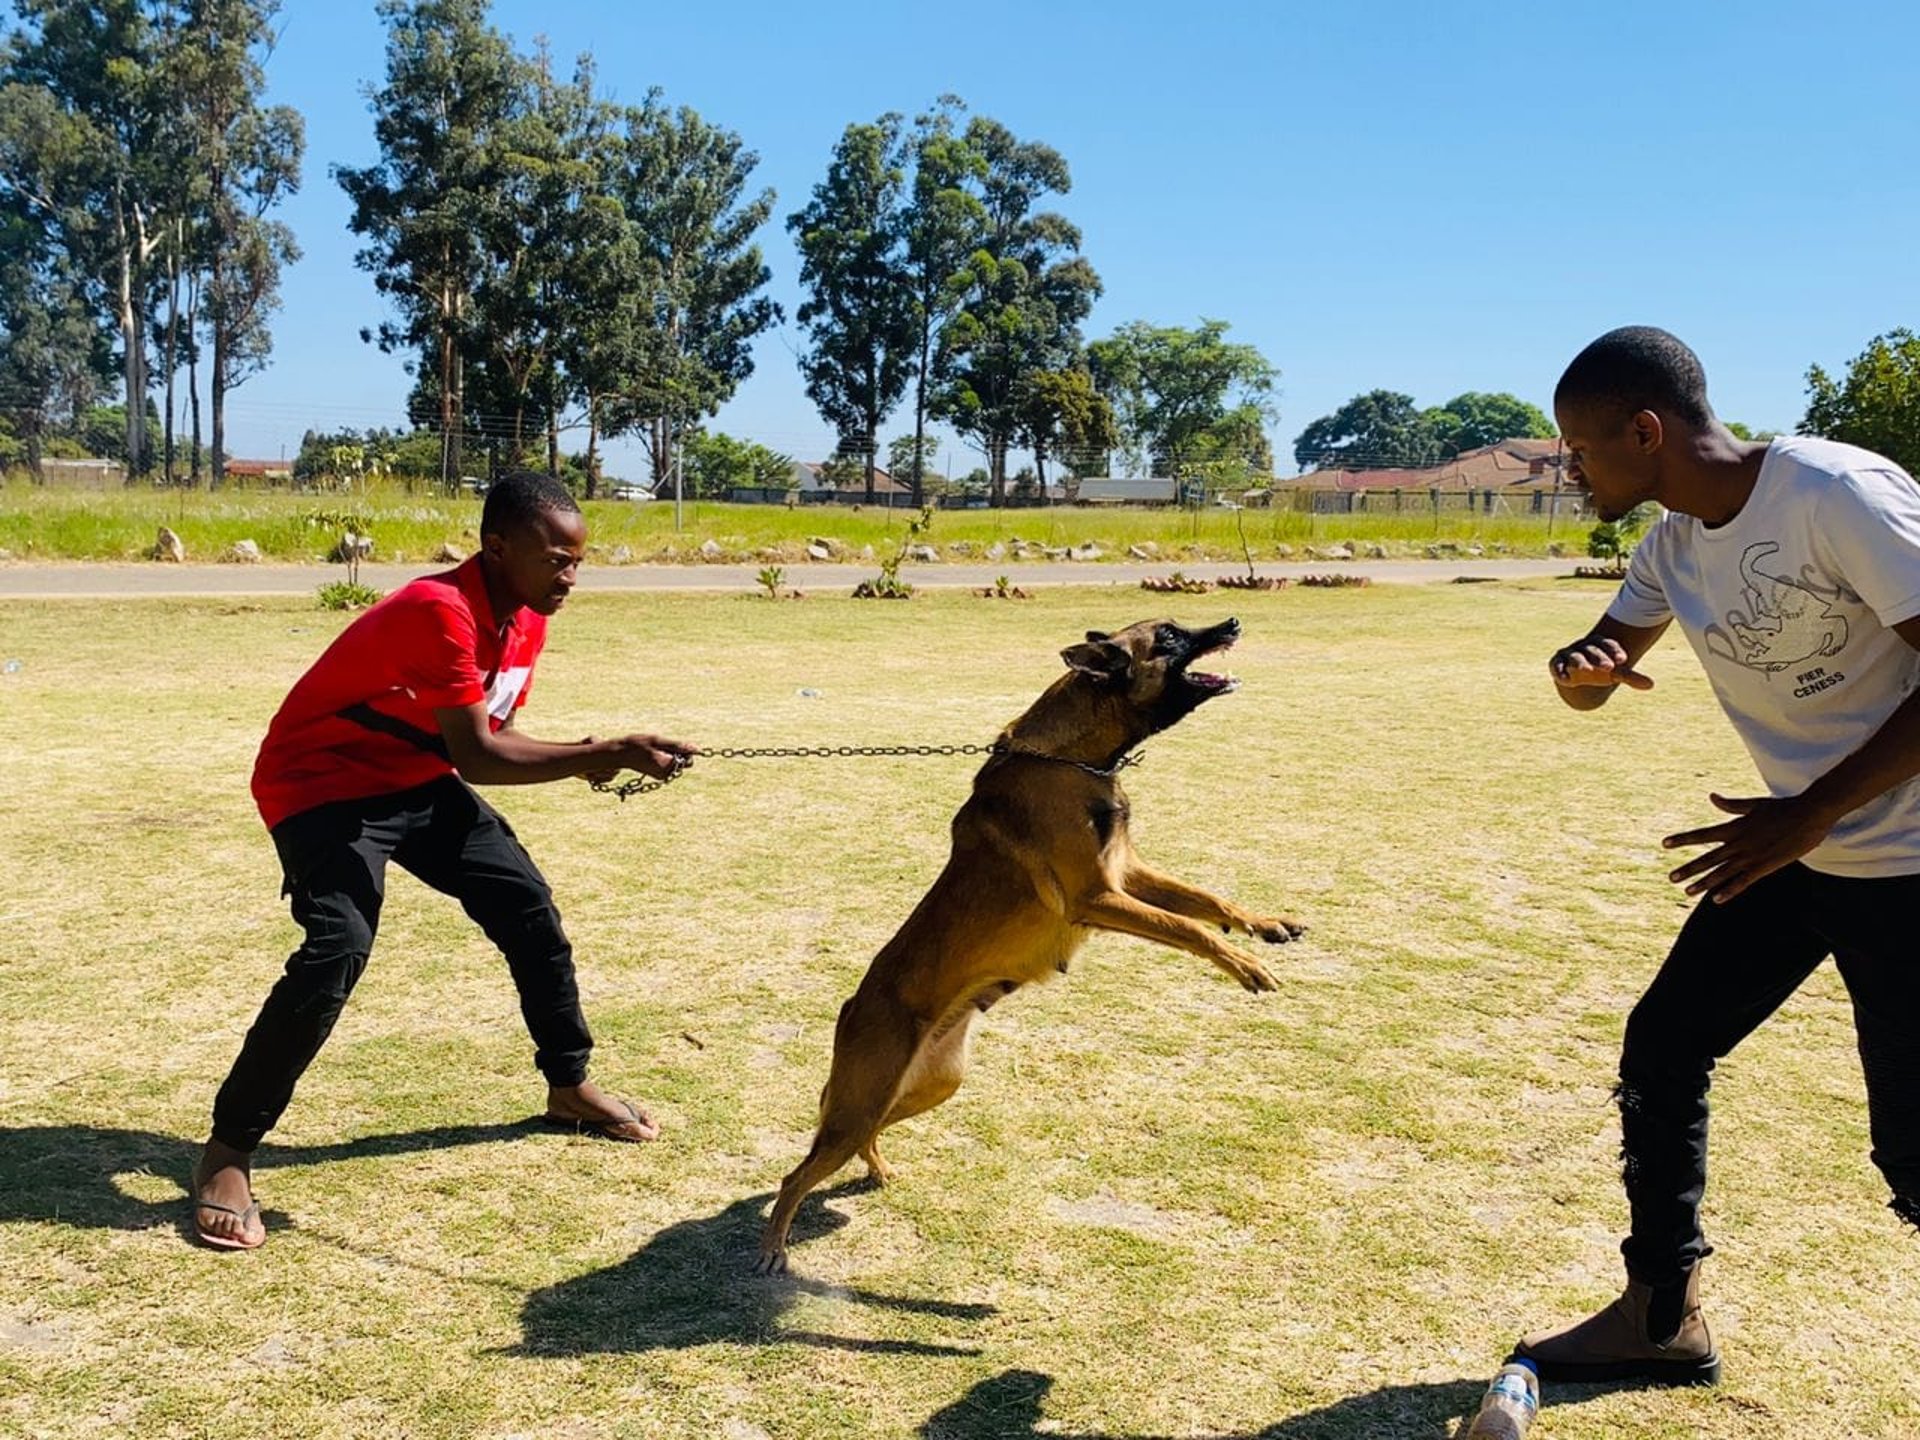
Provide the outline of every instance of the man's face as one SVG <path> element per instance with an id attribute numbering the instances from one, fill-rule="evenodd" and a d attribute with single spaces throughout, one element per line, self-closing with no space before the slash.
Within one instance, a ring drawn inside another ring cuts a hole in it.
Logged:
<path id="1" fill-rule="evenodd" d="M 1600 520 L 1611 522 L 1621 519 L 1638 504 L 1658 498 L 1659 452 L 1664 430 L 1657 415 L 1644 410 L 1622 419 L 1604 407 L 1570 403 L 1556 406 L 1555 414 L 1565 448 L 1568 479 L 1590 494 Z"/>
<path id="2" fill-rule="evenodd" d="M 512 603 L 549 617 L 561 607 L 577 581 L 578 567 L 584 557 L 586 530 L 583 515 L 572 511 L 540 510 L 531 524 L 485 537 L 485 544 L 504 580 Z"/>

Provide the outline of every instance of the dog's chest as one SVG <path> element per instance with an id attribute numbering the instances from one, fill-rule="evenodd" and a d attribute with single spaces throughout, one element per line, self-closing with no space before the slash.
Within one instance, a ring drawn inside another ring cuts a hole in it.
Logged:
<path id="1" fill-rule="evenodd" d="M 1088 816 L 1098 847 L 1103 852 L 1126 839 L 1130 809 L 1123 797 L 1099 797 L 1088 804 Z"/>

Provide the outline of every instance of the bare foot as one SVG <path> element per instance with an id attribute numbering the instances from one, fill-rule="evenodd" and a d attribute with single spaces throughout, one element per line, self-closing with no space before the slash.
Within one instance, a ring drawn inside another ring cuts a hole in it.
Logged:
<path id="1" fill-rule="evenodd" d="M 194 1216 L 195 1232 L 204 1243 L 222 1249 L 255 1249 L 266 1241 L 266 1231 L 250 1186 L 250 1156 L 210 1138 L 193 1170 L 190 1182 L 195 1205 Z"/>
<path id="2" fill-rule="evenodd" d="M 569 1126 L 613 1140 L 627 1142 L 649 1142 L 658 1138 L 661 1127 L 648 1111 L 633 1102 L 610 1096 L 589 1081 L 573 1087 L 549 1086 L 546 1118 L 549 1123 Z"/>

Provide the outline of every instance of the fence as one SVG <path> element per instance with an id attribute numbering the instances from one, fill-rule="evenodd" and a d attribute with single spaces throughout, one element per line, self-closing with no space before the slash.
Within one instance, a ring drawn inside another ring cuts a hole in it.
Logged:
<path id="1" fill-rule="evenodd" d="M 1271 491 L 1273 506 L 1318 514 L 1434 514 L 1459 511 L 1489 515 L 1527 515 L 1577 520 L 1588 514 L 1584 491 L 1543 487 L 1516 487 L 1457 489 L 1430 487 L 1422 489 L 1346 490 L 1299 487 Z"/>

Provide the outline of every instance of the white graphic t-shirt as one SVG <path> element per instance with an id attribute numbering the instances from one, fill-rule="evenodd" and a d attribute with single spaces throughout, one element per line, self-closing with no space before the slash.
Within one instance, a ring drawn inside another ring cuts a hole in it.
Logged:
<path id="1" fill-rule="evenodd" d="M 1796 436 L 1771 443 L 1750 499 L 1733 519 L 1715 528 L 1676 511 L 1663 515 L 1632 554 L 1627 577 L 1607 613 L 1624 624 L 1645 627 L 1677 620 L 1772 795 L 1794 796 L 1868 741 L 1920 681 L 1920 655 L 1889 627 L 1920 614 L 1920 486 L 1893 462 L 1860 448 Z M 1850 877 L 1920 873 L 1920 779 L 1878 796 L 1843 818 L 1803 862 L 1814 869 Z"/>

